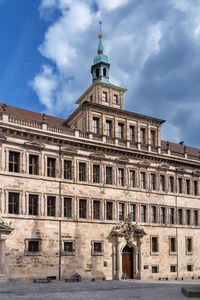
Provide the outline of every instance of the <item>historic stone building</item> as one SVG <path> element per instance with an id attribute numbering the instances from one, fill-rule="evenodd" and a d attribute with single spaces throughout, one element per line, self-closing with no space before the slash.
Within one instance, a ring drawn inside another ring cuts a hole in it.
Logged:
<path id="1" fill-rule="evenodd" d="M 41 277 L 55 276 L 62 279 L 70 277 L 74 272 L 78 272 L 84 279 L 103 277 L 110 279 L 121 279 L 124 272 L 128 278 L 146 279 L 171 278 L 195 278 L 200 276 L 199 242 L 200 230 L 200 192 L 199 187 L 200 165 L 200 150 L 194 148 L 161 140 L 161 127 L 163 120 L 123 110 L 124 93 L 126 89 L 109 84 L 109 65 L 107 56 L 103 54 L 103 48 L 100 35 L 98 54 L 94 59 L 91 71 L 94 82 L 77 101 L 78 107 L 66 120 L 26 110 L 0 103 L 0 274 L 0 278 L 14 280 L 20 279 L 25 280 Z"/>

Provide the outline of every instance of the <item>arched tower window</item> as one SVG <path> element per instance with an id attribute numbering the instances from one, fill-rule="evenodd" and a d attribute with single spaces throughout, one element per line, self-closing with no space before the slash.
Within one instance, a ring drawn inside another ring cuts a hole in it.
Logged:
<path id="1" fill-rule="evenodd" d="M 103 76 L 106 76 L 106 68 L 103 68 Z"/>
<path id="2" fill-rule="evenodd" d="M 96 69 L 96 77 L 99 77 L 99 69 Z"/>

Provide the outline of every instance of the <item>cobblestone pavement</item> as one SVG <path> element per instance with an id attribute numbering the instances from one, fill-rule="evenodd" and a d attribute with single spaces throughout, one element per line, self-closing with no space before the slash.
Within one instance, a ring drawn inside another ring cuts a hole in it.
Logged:
<path id="1" fill-rule="evenodd" d="M 0 282 L 0 300 L 67 300 L 72 300 L 70 299 L 81 300 L 122 300 L 169 300 L 190 299 L 181 294 L 181 286 L 200 285 L 200 280 L 174 282 L 172 281 L 168 282 L 150 281 L 139 281 L 133 280 L 131 281 L 99 281 L 93 282 L 89 281 L 85 281 L 78 283 L 73 282 L 53 281 L 50 283 L 15 282 Z M 200 298 L 191 298 L 195 300 Z"/>

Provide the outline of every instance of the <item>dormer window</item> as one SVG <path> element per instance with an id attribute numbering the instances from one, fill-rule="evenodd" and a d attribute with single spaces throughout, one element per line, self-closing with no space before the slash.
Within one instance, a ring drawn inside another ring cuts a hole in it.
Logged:
<path id="1" fill-rule="evenodd" d="M 102 100 L 103 102 L 107 102 L 107 93 L 106 92 L 102 92 Z"/>
<path id="2" fill-rule="evenodd" d="M 113 104 L 118 104 L 118 96 L 117 95 L 113 95 Z"/>

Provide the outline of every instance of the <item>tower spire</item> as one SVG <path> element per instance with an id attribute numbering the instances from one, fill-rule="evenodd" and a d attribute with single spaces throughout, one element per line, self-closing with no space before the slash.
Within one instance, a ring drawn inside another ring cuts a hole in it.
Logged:
<path id="1" fill-rule="evenodd" d="M 98 54 L 103 54 L 103 45 L 101 40 L 103 36 L 101 32 L 101 29 L 102 21 L 99 21 L 100 29 L 100 33 L 98 34 L 99 40 L 98 49 L 97 50 Z"/>

